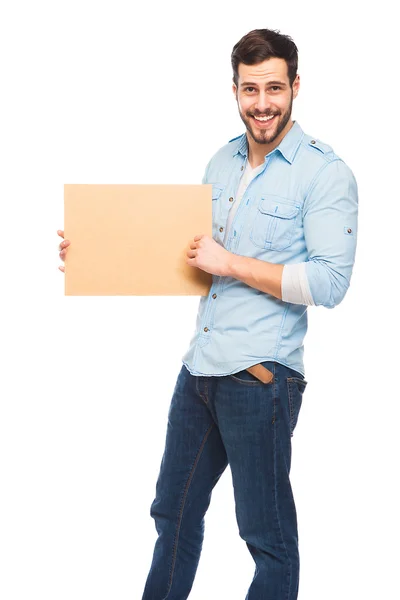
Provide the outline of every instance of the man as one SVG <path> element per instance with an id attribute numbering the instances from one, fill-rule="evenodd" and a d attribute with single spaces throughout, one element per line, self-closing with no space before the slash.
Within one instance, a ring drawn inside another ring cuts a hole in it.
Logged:
<path id="1" fill-rule="evenodd" d="M 357 186 L 352 172 L 329 146 L 305 134 L 291 118 L 292 103 L 299 90 L 297 49 L 290 37 L 265 29 L 251 31 L 234 46 L 232 54 L 233 89 L 246 133 L 232 140 L 215 154 L 207 166 L 203 183 L 212 183 L 213 237 L 198 235 L 194 239 L 187 254 L 188 264 L 213 274 L 213 284 L 207 297 L 201 297 L 195 333 L 183 360 L 171 402 L 165 448 L 151 513 L 159 533 L 142 600 L 183 600 L 189 596 L 200 557 L 204 530 L 204 519 L 212 490 L 229 463 L 232 471 L 238 528 L 257 566 L 246 600 L 294 600 L 298 597 L 299 561 L 296 511 L 290 483 L 291 441 L 306 385 L 303 363 L 303 340 L 307 330 L 307 305 L 336 306 L 343 298 L 349 285 L 355 256 L 357 219 Z M 63 241 L 60 256 L 64 258 L 68 241 Z"/>

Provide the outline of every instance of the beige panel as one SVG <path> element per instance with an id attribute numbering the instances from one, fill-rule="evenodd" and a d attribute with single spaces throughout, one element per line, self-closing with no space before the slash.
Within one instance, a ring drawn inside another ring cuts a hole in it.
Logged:
<path id="1" fill-rule="evenodd" d="M 207 295 L 212 281 L 211 275 L 186 264 L 186 253 L 195 235 L 202 234 L 212 235 L 212 185 L 81 185 L 65 184 L 64 189 L 64 226 L 65 238 L 71 241 L 65 263 L 65 295 Z"/>

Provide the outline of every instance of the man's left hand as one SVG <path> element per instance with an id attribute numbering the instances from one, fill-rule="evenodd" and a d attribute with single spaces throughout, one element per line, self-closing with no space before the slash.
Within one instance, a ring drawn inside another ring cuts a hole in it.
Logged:
<path id="1" fill-rule="evenodd" d="M 225 249 L 212 238 L 207 235 L 197 235 L 194 239 L 190 246 L 190 250 L 186 253 L 188 257 L 186 261 L 190 266 L 197 267 L 212 275 L 224 276 L 228 275 L 230 271 L 230 262 L 233 256 L 233 254 Z"/>

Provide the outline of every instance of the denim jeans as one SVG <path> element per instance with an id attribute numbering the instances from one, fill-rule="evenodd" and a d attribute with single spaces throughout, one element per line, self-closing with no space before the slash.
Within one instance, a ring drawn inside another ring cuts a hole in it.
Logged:
<path id="1" fill-rule="evenodd" d="M 156 496 L 151 506 L 151 515 L 154 519 L 158 535 L 151 565 L 142 600 L 184 600 L 188 597 L 193 584 L 201 553 L 204 530 L 204 517 L 210 502 L 212 490 L 229 463 L 233 479 L 236 516 L 241 538 L 245 541 L 255 563 L 255 573 L 245 600 L 294 600 L 298 597 L 299 560 L 296 510 L 289 477 L 291 462 L 291 440 L 300 410 L 303 392 L 307 384 L 301 374 L 275 362 L 263 362 L 263 366 L 272 371 L 274 377 L 271 383 L 264 384 L 245 370 L 226 376 L 192 376 L 183 364 L 177 380 L 169 411 L 165 449 L 156 488 Z"/>

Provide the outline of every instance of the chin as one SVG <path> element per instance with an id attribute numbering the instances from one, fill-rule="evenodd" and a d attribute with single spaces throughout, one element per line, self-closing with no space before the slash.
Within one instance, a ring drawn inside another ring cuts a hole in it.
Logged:
<path id="1" fill-rule="evenodd" d="M 253 135 L 253 139 L 257 142 L 262 144 L 263 143 L 267 144 L 273 142 L 277 136 L 277 130 L 276 128 L 273 132 L 269 132 L 266 134 L 261 134 L 257 131 L 252 130 Z"/>

